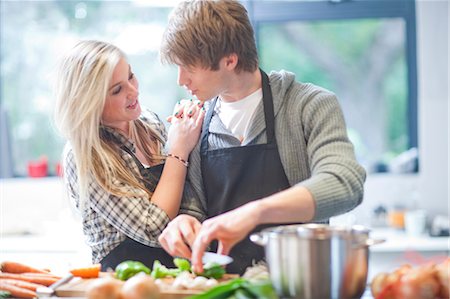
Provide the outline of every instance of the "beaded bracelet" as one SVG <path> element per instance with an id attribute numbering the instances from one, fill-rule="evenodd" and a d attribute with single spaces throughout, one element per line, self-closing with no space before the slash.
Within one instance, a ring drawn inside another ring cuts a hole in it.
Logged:
<path id="1" fill-rule="evenodd" d="M 170 153 L 168 153 L 167 156 L 168 157 L 174 158 L 181 162 L 184 166 L 188 167 L 189 166 L 189 162 L 180 157 L 176 155 L 174 155 Z"/>

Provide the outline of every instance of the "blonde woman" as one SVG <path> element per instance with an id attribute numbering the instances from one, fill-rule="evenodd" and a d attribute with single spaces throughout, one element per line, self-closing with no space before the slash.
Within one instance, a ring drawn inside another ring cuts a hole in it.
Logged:
<path id="1" fill-rule="evenodd" d="M 61 59 L 57 74 L 55 90 L 57 102 L 55 116 L 57 127 L 68 141 L 63 157 L 64 173 L 68 193 L 82 217 L 84 234 L 92 250 L 93 262 L 102 264 L 102 269 L 113 268 L 126 259 L 141 261 L 151 267 L 155 258 L 170 266 L 172 259 L 160 246 L 157 238 L 170 220 L 179 213 L 190 152 L 198 141 L 204 115 L 203 109 L 197 109 L 193 115 L 172 120 L 167 143 L 167 154 L 163 151 L 166 140 L 165 128 L 156 114 L 149 111 L 142 113 L 139 101 L 138 82 L 123 52 L 113 45 L 99 41 L 81 41 Z M 189 202 L 189 213 L 202 220 L 202 209 Z M 191 199 L 190 188 L 186 185 L 185 196 Z"/>

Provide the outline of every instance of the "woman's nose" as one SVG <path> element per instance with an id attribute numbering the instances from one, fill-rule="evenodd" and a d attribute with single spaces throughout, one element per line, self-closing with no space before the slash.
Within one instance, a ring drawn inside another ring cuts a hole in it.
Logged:
<path id="1" fill-rule="evenodd" d="M 136 86 L 131 83 L 129 83 L 128 86 L 128 92 L 127 94 L 128 98 L 132 99 L 136 99 L 139 94 L 139 92 L 137 86 Z"/>

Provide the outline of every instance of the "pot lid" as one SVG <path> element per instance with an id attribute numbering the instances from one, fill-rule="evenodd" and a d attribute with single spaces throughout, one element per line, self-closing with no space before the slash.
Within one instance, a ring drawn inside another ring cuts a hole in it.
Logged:
<path id="1" fill-rule="evenodd" d="M 365 227 L 360 225 L 346 226 L 332 226 L 324 224 L 319 224 L 312 223 L 306 224 L 285 225 L 268 228 L 261 231 L 263 235 L 269 235 L 270 237 L 293 236 L 310 239 L 317 239 L 321 240 L 328 239 L 333 237 L 350 238 L 367 238 L 369 233 L 369 229 Z"/>

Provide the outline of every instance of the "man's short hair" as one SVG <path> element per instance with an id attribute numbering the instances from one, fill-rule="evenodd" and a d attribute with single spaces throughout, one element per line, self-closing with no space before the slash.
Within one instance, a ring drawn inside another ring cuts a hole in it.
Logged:
<path id="1" fill-rule="evenodd" d="M 222 58 L 234 53 L 238 56 L 237 72 L 244 71 L 254 72 L 258 67 L 258 57 L 253 29 L 249 19 L 247 11 L 243 5 L 237 1 L 231 0 L 194 0 L 181 2 L 173 11 L 170 16 L 168 25 L 164 34 L 160 53 L 162 62 L 188 66 L 198 66 L 208 69 L 219 70 L 219 63 Z"/>

